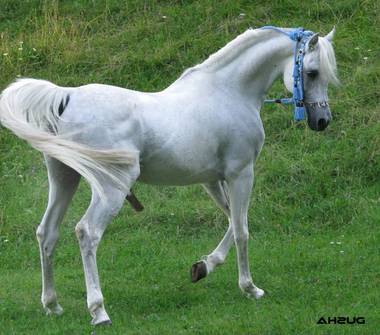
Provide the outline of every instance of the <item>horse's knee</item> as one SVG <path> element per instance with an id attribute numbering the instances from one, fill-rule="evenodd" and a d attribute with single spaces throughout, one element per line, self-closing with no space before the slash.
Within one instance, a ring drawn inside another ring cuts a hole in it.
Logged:
<path id="1" fill-rule="evenodd" d="M 80 246 L 83 251 L 89 252 L 93 252 L 97 247 L 100 241 L 102 234 L 97 232 L 96 230 L 90 228 L 88 221 L 86 219 L 82 219 L 76 226 L 75 229 L 75 233 L 77 237 Z"/>
<path id="2" fill-rule="evenodd" d="M 83 220 L 79 221 L 75 228 L 75 233 L 77 238 L 80 243 L 83 243 L 90 239 L 92 234 L 90 232 L 90 228 L 87 220 L 85 219 L 81 219 Z"/>
<path id="3" fill-rule="evenodd" d="M 102 202 L 99 197 L 96 197 L 85 215 L 75 227 L 75 233 L 82 249 L 92 250 L 98 246 L 104 231 L 111 219 L 119 213 L 124 201 L 124 197 L 119 192 L 111 193 L 107 198 L 107 202 Z"/>
<path id="4" fill-rule="evenodd" d="M 45 226 L 41 224 L 37 228 L 36 232 L 36 236 L 40 246 L 41 250 L 46 257 L 51 257 L 54 251 L 58 237 L 58 232 L 56 231 L 51 231 L 47 230 Z"/>
<path id="5" fill-rule="evenodd" d="M 46 233 L 45 232 L 45 227 L 41 225 L 39 225 L 36 230 L 36 237 L 39 242 L 43 241 L 45 238 Z"/>
<path id="6" fill-rule="evenodd" d="M 83 240 L 84 237 L 86 233 L 87 227 L 86 223 L 85 225 L 82 219 L 75 227 L 75 232 L 76 236 L 79 241 Z"/>
<path id="7" fill-rule="evenodd" d="M 83 219 L 76 225 L 75 229 L 75 233 L 81 248 L 91 248 L 91 236 L 90 234 L 88 222 Z"/>

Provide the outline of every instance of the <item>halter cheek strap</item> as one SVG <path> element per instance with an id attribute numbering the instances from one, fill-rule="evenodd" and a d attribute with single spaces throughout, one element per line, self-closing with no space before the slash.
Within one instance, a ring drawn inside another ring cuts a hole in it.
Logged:
<path id="1" fill-rule="evenodd" d="M 294 104 L 294 119 L 297 121 L 304 120 L 305 118 L 304 96 L 303 77 L 303 59 L 305 54 L 306 48 L 307 43 L 314 34 L 314 33 L 310 31 L 306 31 L 302 28 L 298 28 L 291 30 L 285 30 L 277 27 L 271 26 L 265 26 L 260 29 L 269 29 L 277 31 L 282 33 L 288 36 L 291 40 L 296 41 L 294 52 L 294 60 L 293 77 L 294 81 L 293 92 L 293 98 L 285 98 L 277 99 L 265 100 L 265 103 L 269 103 Z"/>

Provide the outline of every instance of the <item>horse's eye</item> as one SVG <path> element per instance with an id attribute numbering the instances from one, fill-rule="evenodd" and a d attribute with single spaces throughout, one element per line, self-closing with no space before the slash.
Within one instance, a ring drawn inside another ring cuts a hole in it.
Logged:
<path id="1" fill-rule="evenodd" d="M 309 78 L 314 79 L 318 76 L 318 70 L 309 70 L 311 71 L 307 71 L 307 74 Z"/>

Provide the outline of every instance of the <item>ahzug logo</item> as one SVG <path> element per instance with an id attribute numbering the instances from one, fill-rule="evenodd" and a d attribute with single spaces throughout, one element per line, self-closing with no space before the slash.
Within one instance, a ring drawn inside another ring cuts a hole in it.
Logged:
<path id="1" fill-rule="evenodd" d="M 365 318 L 363 317 L 355 317 L 355 316 L 351 318 L 350 317 L 338 316 L 332 316 L 334 317 L 330 317 L 324 318 L 326 317 L 322 317 L 318 320 L 317 324 L 365 324 Z"/>

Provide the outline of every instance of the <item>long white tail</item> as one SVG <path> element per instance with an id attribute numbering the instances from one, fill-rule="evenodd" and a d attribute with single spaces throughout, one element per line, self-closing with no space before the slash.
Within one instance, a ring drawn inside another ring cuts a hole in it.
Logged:
<path id="1" fill-rule="evenodd" d="M 82 175 L 99 194 L 103 195 L 103 188 L 100 179 L 108 178 L 114 184 L 121 189 L 129 192 L 127 166 L 136 163 L 137 153 L 124 150 L 100 150 L 69 140 L 67 136 L 55 133 L 59 119 L 59 111 L 62 106 L 67 103 L 69 94 L 75 88 L 63 88 L 44 80 L 26 79 L 20 79 L 6 88 L 0 96 L 0 122 L 19 137 L 25 140 L 34 148 L 68 165 Z"/>

